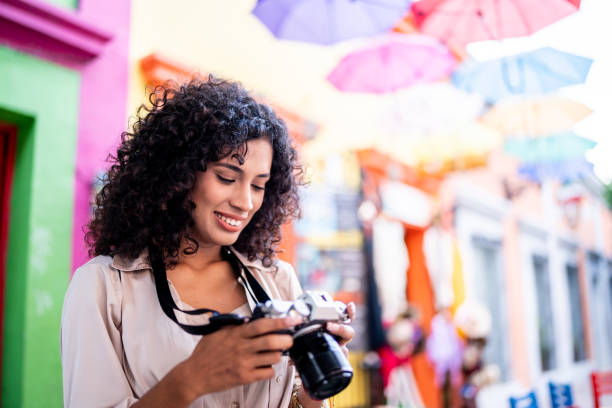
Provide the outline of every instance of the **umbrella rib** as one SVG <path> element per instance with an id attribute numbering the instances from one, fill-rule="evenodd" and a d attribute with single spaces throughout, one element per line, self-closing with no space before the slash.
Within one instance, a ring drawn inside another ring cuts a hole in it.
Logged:
<path id="1" fill-rule="evenodd" d="M 335 12 L 334 8 L 330 6 L 328 6 L 327 8 L 326 6 L 327 14 L 328 25 L 327 29 L 328 33 L 328 37 L 332 43 L 333 41 L 337 39 L 333 36 L 336 34 L 332 32 L 334 25 L 334 19 L 331 14 Z"/>
<path id="2" fill-rule="evenodd" d="M 390 4 L 386 2 L 377 0 L 361 0 L 362 3 L 367 3 L 376 5 L 390 9 L 396 9 L 399 7 L 398 6 Z"/>
<path id="3" fill-rule="evenodd" d="M 486 24 L 484 17 L 484 13 L 478 16 L 481 18 L 479 19 L 483 28 L 486 32 L 488 37 L 493 40 L 497 40 L 499 39 L 497 35 L 496 34 L 492 32 L 491 28 Z M 478 8 L 482 11 L 482 5 L 481 0 L 477 0 L 476 3 L 478 4 Z M 499 0 L 494 0 L 495 4 L 499 5 Z M 495 10 L 498 11 L 500 7 L 494 7 Z M 500 21 L 500 19 L 497 20 Z"/>
<path id="4" fill-rule="evenodd" d="M 509 91 L 516 94 L 524 93 L 526 84 L 525 79 L 525 70 L 524 61 L 521 57 L 517 57 L 513 59 L 504 58 L 501 62 L 502 73 L 502 77 Z M 516 85 L 511 82 L 510 74 L 509 69 L 510 69 L 509 65 L 510 61 L 515 61 L 517 68 L 518 82 Z"/>
<path id="5" fill-rule="evenodd" d="M 536 60 L 535 60 L 531 63 L 534 68 L 552 77 L 567 81 L 571 83 L 575 83 L 573 78 L 570 76 L 564 75 L 563 73 L 559 72 L 552 71 L 547 65 L 543 64 Z M 562 86 L 566 86 L 568 85 L 564 85 Z"/>
<path id="6" fill-rule="evenodd" d="M 372 13 L 367 13 L 368 16 L 370 20 L 374 22 L 374 26 L 377 27 L 383 26 L 380 22 L 380 21 L 376 16 L 376 14 Z M 365 0 L 362 2 L 367 3 L 374 4 L 382 6 L 387 7 L 390 9 L 394 8 L 387 4 L 384 4 L 375 0 Z"/>
<path id="7" fill-rule="evenodd" d="M 438 8 L 442 2 L 440 2 L 434 7 L 438 14 L 446 16 L 450 16 L 457 17 L 460 22 L 460 17 L 464 17 L 469 14 L 462 10 L 454 11 L 437 11 Z M 455 31 L 456 25 L 451 25 L 446 27 L 444 33 L 439 37 L 445 40 L 446 44 L 450 44 L 452 41 L 447 40 L 452 37 Z"/>
<path id="8" fill-rule="evenodd" d="M 526 15 L 517 2 L 517 0 L 511 0 L 511 2 L 514 6 L 526 29 L 527 29 L 528 33 L 532 33 L 533 32 Z M 539 0 L 537 1 L 541 1 L 543 0 Z"/>
<path id="9" fill-rule="evenodd" d="M 390 4 L 386 2 L 377 0 L 362 0 L 362 3 L 366 3 L 370 4 L 389 9 L 390 10 L 395 10 L 399 7 L 398 6 Z M 377 27 L 383 26 L 378 18 L 376 14 L 371 13 L 367 13 L 370 20 L 374 22 L 374 26 Z M 394 27 L 392 26 L 396 23 L 394 22 L 389 28 Z M 406 11 L 408 10 L 406 7 Z"/>

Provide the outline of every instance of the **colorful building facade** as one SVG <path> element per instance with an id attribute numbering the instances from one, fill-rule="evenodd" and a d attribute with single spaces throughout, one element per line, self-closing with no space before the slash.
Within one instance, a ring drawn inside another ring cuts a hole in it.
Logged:
<path id="1" fill-rule="evenodd" d="M 87 259 L 82 227 L 88 220 L 90 195 L 96 174 L 105 167 L 103 153 L 116 143 L 125 127 L 125 106 L 127 86 L 127 53 L 130 4 L 124 1 L 95 2 L 91 1 L 56 0 L 52 2 L 34 1 L 4 1 L 0 6 L 0 129 L 2 140 L 2 235 L 0 239 L 3 258 L 0 266 L 3 291 L 2 338 L 2 406 L 62 406 L 62 389 L 59 336 L 62 302 L 72 271 Z"/>

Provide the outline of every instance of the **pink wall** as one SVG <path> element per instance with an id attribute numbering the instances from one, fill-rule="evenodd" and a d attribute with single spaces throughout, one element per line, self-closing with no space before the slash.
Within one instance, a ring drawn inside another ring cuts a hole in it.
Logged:
<path id="1" fill-rule="evenodd" d="M 75 185 L 74 220 L 73 228 L 72 259 L 73 270 L 88 260 L 87 250 L 84 244 L 84 228 L 89 218 L 89 205 L 91 186 L 97 172 L 107 168 L 106 157 L 119 142 L 121 132 L 126 129 L 126 114 L 128 75 L 128 53 L 130 10 L 130 2 L 126 0 L 81 0 L 79 13 L 82 17 L 113 33 L 113 37 L 100 56 L 80 68 L 82 75 L 80 102 L 80 110 Z"/>

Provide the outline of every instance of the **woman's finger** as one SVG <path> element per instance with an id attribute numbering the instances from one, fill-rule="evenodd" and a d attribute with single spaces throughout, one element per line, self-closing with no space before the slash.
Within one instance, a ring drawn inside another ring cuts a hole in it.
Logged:
<path id="1" fill-rule="evenodd" d="M 271 351 L 277 351 L 286 350 L 292 347 L 293 343 L 293 338 L 288 334 L 267 334 L 255 338 L 249 339 L 248 350 L 256 352 Z"/>
<path id="2" fill-rule="evenodd" d="M 275 318 L 264 318 L 258 319 L 238 327 L 241 332 L 243 338 L 253 338 L 268 333 L 286 330 L 298 324 L 303 320 L 299 317 L 293 317 Z"/>
<path id="3" fill-rule="evenodd" d="M 355 314 L 356 306 L 354 302 L 349 302 L 347 305 L 347 310 L 348 316 L 350 321 L 353 321 Z"/>
<path id="4" fill-rule="evenodd" d="M 272 366 L 280 361 L 282 357 L 281 351 L 268 351 L 266 352 L 261 352 L 256 354 L 253 359 L 253 363 L 256 368 L 260 368 Z"/>
<path id="5" fill-rule="evenodd" d="M 328 321 L 327 326 L 327 330 L 332 334 L 342 339 L 338 342 L 342 346 L 346 344 L 351 341 L 355 333 L 353 328 L 349 325 L 333 323 Z"/>

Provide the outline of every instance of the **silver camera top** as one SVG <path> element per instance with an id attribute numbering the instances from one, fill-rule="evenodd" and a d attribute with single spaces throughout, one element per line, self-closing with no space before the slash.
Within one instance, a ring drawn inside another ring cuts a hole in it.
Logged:
<path id="1" fill-rule="evenodd" d="M 295 301 L 302 301 L 307 305 L 310 310 L 309 321 L 335 321 L 344 322 L 348 321 L 348 314 L 346 305 L 339 301 L 334 301 L 332 297 L 326 291 L 304 291 Z"/>
<path id="2" fill-rule="evenodd" d="M 339 301 L 334 301 L 332 297 L 326 292 L 322 291 L 305 291 L 294 301 L 270 300 L 258 306 L 263 316 L 270 317 L 281 317 L 296 314 L 302 317 L 305 323 L 316 321 L 323 321 L 348 322 L 348 314 L 346 305 Z"/>

